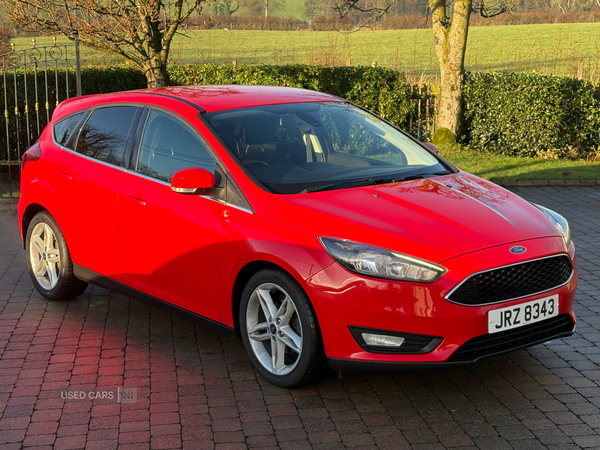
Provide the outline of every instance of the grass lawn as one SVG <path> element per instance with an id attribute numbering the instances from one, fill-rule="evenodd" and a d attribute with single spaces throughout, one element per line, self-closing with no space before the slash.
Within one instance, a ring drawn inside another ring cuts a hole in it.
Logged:
<path id="1" fill-rule="evenodd" d="M 381 66 L 392 67 L 416 77 L 437 73 L 438 67 L 433 45 L 432 31 L 428 29 L 364 31 L 352 33 L 330 32 L 287 31 L 197 30 L 176 36 L 169 59 L 176 64 L 192 64 L 203 63 L 230 64 L 234 59 L 240 64 L 266 63 L 271 64 L 311 64 L 346 65 L 349 60 L 352 65 L 369 65 L 374 62 Z M 584 78 L 600 81 L 600 23 L 578 23 L 479 27 L 470 27 L 466 57 L 466 69 L 474 71 L 503 70 L 510 71 L 533 71 L 556 75 L 575 76 L 580 58 L 584 64 Z M 82 55 L 86 63 L 97 64 L 107 64 L 119 62 L 118 58 L 83 48 Z M 30 47 L 30 38 L 16 38 L 17 48 Z M 37 45 L 51 45 L 51 38 L 37 38 Z"/>
<path id="2" fill-rule="evenodd" d="M 600 180 L 600 161 L 596 162 L 563 160 L 549 160 L 530 158 L 512 157 L 466 149 L 465 147 L 458 145 L 440 146 L 440 154 L 461 169 L 491 181 L 526 180 Z"/>

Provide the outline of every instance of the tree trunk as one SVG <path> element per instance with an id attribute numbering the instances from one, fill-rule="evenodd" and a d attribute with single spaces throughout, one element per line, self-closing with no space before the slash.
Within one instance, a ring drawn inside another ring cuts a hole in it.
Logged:
<path id="1" fill-rule="evenodd" d="M 269 0 L 265 0 L 265 10 L 264 19 L 265 27 L 268 23 L 268 14 Z"/>
<path id="2" fill-rule="evenodd" d="M 163 63 L 159 58 L 153 58 L 144 64 L 143 68 L 147 79 L 147 88 L 170 86 L 170 78 L 168 73 L 166 69 L 166 62 Z"/>
<path id="3" fill-rule="evenodd" d="M 439 127 L 449 128 L 456 137 L 459 133 L 463 110 L 462 105 L 462 73 L 452 67 L 444 67 L 440 61 L 441 75 L 441 89 L 437 123 Z"/>
<path id="4" fill-rule="evenodd" d="M 472 0 L 455 0 L 451 25 L 446 14 L 445 0 L 430 0 L 430 6 L 432 10 L 434 42 L 440 68 L 441 78 L 441 91 L 438 115 L 438 126 L 450 129 L 457 136 L 460 132 L 463 108 L 462 101 L 462 83 L 464 71 L 464 58 L 466 47 L 470 15 L 472 10 Z"/>

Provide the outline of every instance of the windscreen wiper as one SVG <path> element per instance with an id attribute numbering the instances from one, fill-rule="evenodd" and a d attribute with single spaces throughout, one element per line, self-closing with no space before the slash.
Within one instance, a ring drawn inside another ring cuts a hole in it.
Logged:
<path id="1" fill-rule="evenodd" d="M 364 179 L 360 180 L 356 180 L 330 184 L 317 186 L 306 188 L 299 193 L 307 193 L 341 189 L 355 187 L 367 186 L 380 184 L 391 183 L 396 182 L 396 179 Z"/>
<path id="2" fill-rule="evenodd" d="M 434 172 L 426 173 L 415 175 L 404 177 L 398 179 L 395 181 L 405 181 L 419 179 L 424 178 L 428 178 L 434 176 L 446 175 L 452 173 L 448 171 L 442 171 L 440 172 Z"/>
<path id="3" fill-rule="evenodd" d="M 299 193 L 308 193 L 325 191 L 349 188 L 393 183 L 423 178 L 427 178 L 433 176 L 450 174 L 449 170 L 441 172 L 433 172 L 403 177 L 373 179 L 373 178 L 349 181 L 305 188 Z"/>

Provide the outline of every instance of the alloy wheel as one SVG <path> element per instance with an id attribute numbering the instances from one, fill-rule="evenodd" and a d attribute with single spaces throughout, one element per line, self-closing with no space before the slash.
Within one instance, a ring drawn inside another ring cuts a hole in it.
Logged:
<path id="1" fill-rule="evenodd" d="M 31 236 L 29 244 L 29 256 L 34 275 L 40 286 L 47 290 L 52 290 L 58 283 L 61 267 L 61 257 L 56 236 L 48 224 L 41 222 L 34 226 Z"/>
<path id="2" fill-rule="evenodd" d="M 294 302 L 288 293 L 281 287 L 273 283 L 263 283 L 254 289 L 249 299 L 246 315 L 246 327 L 250 345 L 255 355 L 261 364 L 266 370 L 275 375 L 287 375 L 298 365 L 302 351 L 302 324 Z"/>

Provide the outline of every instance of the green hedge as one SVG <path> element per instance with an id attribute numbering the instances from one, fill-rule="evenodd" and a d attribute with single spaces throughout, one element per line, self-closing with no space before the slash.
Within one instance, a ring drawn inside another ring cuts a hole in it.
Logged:
<path id="1" fill-rule="evenodd" d="M 594 96 L 594 86 L 587 82 L 570 78 L 512 73 L 467 73 L 464 83 L 464 92 L 466 143 L 472 147 L 506 155 L 554 158 L 586 158 L 597 152 L 600 129 L 600 102 Z"/>
<path id="2" fill-rule="evenodd" d="M 145 75 L 138 69 L 132 66 L 116 65 L 118 66 L 98 67 L 89 67 L 87 66 L 82 68 L 82 94 L 93 94 L 147 88 L 147 81 Z"/>
<path id="3" fill-rule="evenodd" d="M 319 91 L 342 97 L 375 112 L 382 117 L 403 128 L 408 128 L 411 121 L 415 121 L 417 117 L 417 107 L 419 95 L 423 98 L 430 94 L 419 94 L 418 87 L 408 81 L 404 74 L 391 69 L 375 67 L 337 67 L 298 65 L 279 66 L 261 65 L 218 66 L 214 65 L 183 65 L 169 67 L 169 72 L 172 83 L 181 85 L 222 84 L 247 84 L 297 87 Z M 425 107 L 424 101 L 421 107 Z"/>

